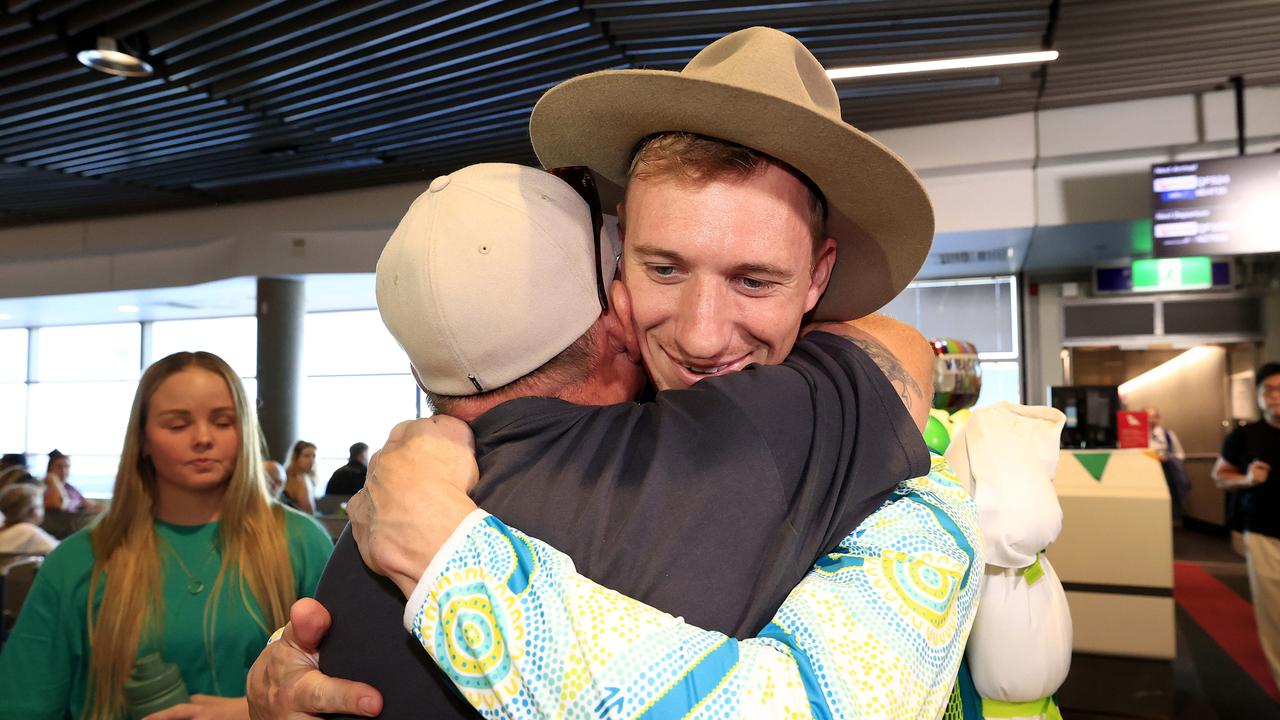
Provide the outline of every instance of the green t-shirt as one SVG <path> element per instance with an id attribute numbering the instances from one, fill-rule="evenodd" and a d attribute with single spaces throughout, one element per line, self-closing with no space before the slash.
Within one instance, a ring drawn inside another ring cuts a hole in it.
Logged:
<path id="1" fill-rule="evenodd" d="M 141 644 L 139 655 L 158 650 L 165 659 L 179 666 L 189 692 L 232 697 L 244 695 L 247 672 L 265 644 L 269 633 L 259 626 L 263 613 L 245 587 L 253 616 L 244 604 L 238 577 L 228 577 L 220 593 L 214 630 L 206 650 L 205 605 L 211 595 L 222 557 L 215 543 L 219 522 L 196 526 L 180 526 L 154 521 L 160 555 L 164 604 L 163 624 L 158 642 Z M 86 610 L 93 555 L 87 528 L 67 538 L 45 561 L 23 607 L 18 622 L 0 654 L 0 720 L 80 717 L 85 708 L 89 657 Z M 333 546 L 329 536 L 314 519 L 286 507 L 286 529 L 297 597 L 312 597 Z"/>

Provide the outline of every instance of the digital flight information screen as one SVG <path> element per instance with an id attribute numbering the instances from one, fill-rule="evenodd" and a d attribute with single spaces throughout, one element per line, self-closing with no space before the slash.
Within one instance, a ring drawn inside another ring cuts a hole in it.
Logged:
<path id="1" fill-rule="evenodd" d="M 1160 164 L 1152 166 L 1153 214 L 1153 253 L 1156 258 L 1280 252 L 1280 153 L 1273 154 Z"/>

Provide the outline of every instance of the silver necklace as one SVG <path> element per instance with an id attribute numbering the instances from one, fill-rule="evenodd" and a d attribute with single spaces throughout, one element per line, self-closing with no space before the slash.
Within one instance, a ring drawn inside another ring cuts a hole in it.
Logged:
<path id="1" fill-rule="evenodd" d="M 190 595 L 198 595 L 204 591 L 204 583 L 189 570 L 177 552 L 172 545 L 166 542 L 166 546 L 177 562 L 180 568 L 188 579 L 186 588 Z M 202 562 L 199 569 L 203 571 L 209 560 L 213 555 L 216 549 L 216 545 L 211 544 L 209 552 L 205 557 Z"/>

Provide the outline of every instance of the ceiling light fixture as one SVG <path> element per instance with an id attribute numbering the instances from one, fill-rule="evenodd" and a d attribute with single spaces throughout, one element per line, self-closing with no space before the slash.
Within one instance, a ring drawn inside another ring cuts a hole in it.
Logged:
<path id="1" fill-rule="evenodd" d="M 833 80 L 926 72 L 966 69 L 1007 65 L 1049 62 L 1058 59 L 1059 53 L 1055 50 L 1017 53 L 899 63 L 850 67 L 827 70 L 827 75 Z"/>
<path id="2" fill-rule="evenodd" d="M 119 43 L 116 38 L 108 36 L 97 36 L 95 47 L 78 51 L 75 56 L 80 63 L 90 68 L 112 75 L 127 77 L 149 77 L 154 74 L 154 67 L 146 58 L 147 53 L 143 50 L 129 47 L 123 43 Z"/>
<path id="3" fill-rule="evenodd" d="M 140 307 L 136 305 L 129 305 L 119 305 L 116 310 L 123 313 L 135 313 L 140 311 Z"/>
<path id="4" fill-rule="evenodd" d="M 13 316 L 8 313 L 0 313 L 0 321 L 5 321 L 12 320 Z"/>

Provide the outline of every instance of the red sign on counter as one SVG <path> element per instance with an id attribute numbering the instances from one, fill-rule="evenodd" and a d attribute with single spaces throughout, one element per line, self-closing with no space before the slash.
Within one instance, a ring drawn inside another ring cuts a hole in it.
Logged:
<path id="1" fill-rule="evenodd" d="M 1119 448 L 1139 448 L 1144 449 L 1148 447 L 1150 434 L 1147 414 L 1142 411 L 1118 411 L 1117 416 L 1117 440 Z"/>

